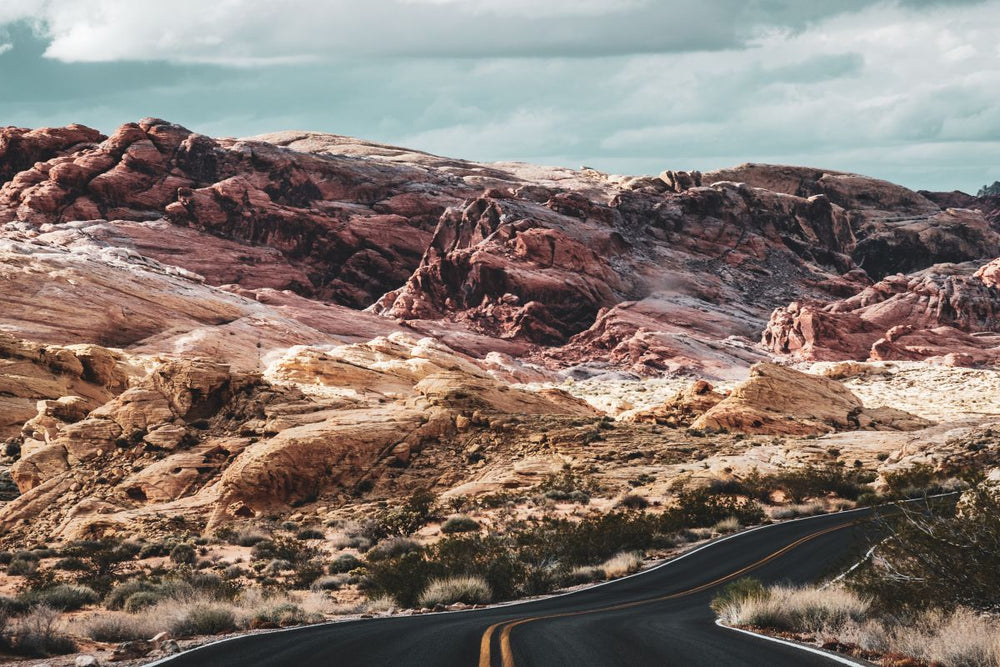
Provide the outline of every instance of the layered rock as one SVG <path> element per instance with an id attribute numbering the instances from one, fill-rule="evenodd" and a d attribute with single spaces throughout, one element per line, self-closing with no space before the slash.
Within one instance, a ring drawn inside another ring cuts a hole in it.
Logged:
<path id="1" fill-rule="evenodd" d="M 762 338 L 763 344 L 776 353 L 818 360 L 854 359 L 921 359 L 956 354 L 951 360 L 961 363 L 984 363 L 996 357 L 997 337 L 993 333 L 1000 332 L 1000 292 L 995 283 L 995 262 L 976 269 L 971 265 L 940 265 L 911 276 L 897 275 L 885 279 L 850 298 L 832 303 L 812 302 L 796 302 L 774 312 Z"/>
<path id="2" fill-rule="evenodd" d="M 927 427 L 930 422 L 905 412 L 890 408 L 865 409 L 860 399 L 839 382 L 768 363 L 761 363 L 752 367 L 749 379 L 733 389 L 729 396 L 718 402 L 691 423 L 692 428 L 719 431 L 766 434 L 801 435 L 821 434 L 836 431 L 863 429 L 878 430 L 915 430 Z"/>

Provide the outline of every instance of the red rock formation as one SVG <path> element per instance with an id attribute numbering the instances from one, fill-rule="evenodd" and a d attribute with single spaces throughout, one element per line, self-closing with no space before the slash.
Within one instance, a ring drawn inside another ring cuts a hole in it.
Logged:
<path id="1" fill-rule="evenodd" d="M 1000 331 L 1000 293 L 995 282 L 997 266 L 995 260 L 973 273 L 968 265 L 941 265 L 912 276 L 897 275 L 885 279 L 848 299 L 826 304 L 819 302 L 793 303 L 785 308 L 775 310 L 762 337 L 763 344 L 773 352 L 820 360 L 853 359 L 921 359 L 956 354 L 950 361 L 961 363 L 980 363 L 996 357 L 997 337 L 980 334 Z"/>

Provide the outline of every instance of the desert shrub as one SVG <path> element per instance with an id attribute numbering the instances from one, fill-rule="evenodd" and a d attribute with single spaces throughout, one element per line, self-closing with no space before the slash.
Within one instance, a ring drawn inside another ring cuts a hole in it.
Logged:
<path id="1" fill-rule="evenodd" d="M 167 543 L 161 542 L 153 542 L 141 545 L 138 555 L 138 559 L 144 559 L 158 557 L 168 556 L 171 548 Z"/>
<path id="2" fill-rule="evenodd" d="M 7 618 L 26 614 L 30 609 L 30 604 L 21 599 L 5 596 L 0 596 L 0 613 L 3 613 Z"/>
<path id="3" fill-rule="evenodd" d="M 383 510 L 375 517 L 373 521 L 366 524 L 365 536 L 375 541 L 392 535 L 405 537 L 411 535 L 429 522 L 433 515 L 437 499 L 435 495 L 428 491 L 419 491 L 411 495 L 402 507 Z"/>
<path id="4" fill-rule="evenodd" d="M 645 497 L 635 494 L 627 494 L 618 502 L 618 506 L 627 509 L 644 509 L 649 507 L 650 503 Z"/>
<path id="5" fill-rule="evenodd" d="M 470 517 L 465 515 L 456 515 L 447 519 L 441 527 L 441 532 L 447 534 L 470 532 L 479 530 L 479 523 Z"/>
<path id="6" fill-rule="evenodd" d="M 16 621 L 9 634 L 11 647 L 17 654 L 39 657 L 68 654 L 76 651 L 75 642 L 63 632 L 60 612 L 40 604 L 30 612 Z"/>
<path id="7" fill-rule="evenodd" d="M 65 571 L 84 571 L 88 569 L 88 564 L 82 559 L 78 557 L 67 557 L 59 560 L 54 564 L 53 568 Z"/>
<path id="8" fill-rule="evenodd" d="M 67 584 L 59 584 L 47 588 L 27 591 L 21 594 L 21 598 L 30 605 L 43 605 L 59 611 L 74 611 L 88 605 L 97 603 L 100 598 L 94 590 L 86 586 Z"/>
<path id="9" fill-rule="evenodd" d="M 725 602 L 716 597 L 717 602 L 713 601 L 713 607 L 725 623 L 780 630 L 813 632 L 826 628 L 839 628 L 849 621 L 863 620 L 870 608 L 870 600 L 841 587 L 815 588 L 778 587 L 769 588 L 767 594 L 732 595 L 729 601 Z"/>
<path id="10" fill-rule="evenodd" d="M 208 603 L 203 602 L 194 604 L 185 610 L 171 625 L 170 631 L 176 636 L 187 637 L 201 635 L 214 635 L 233 631 L 237 628 L 236 617 L 232 608 L 227 605 Z"/>
<path id="11" fill-rule="evenodd" d="M 261 528 L 256 526 L 248 526 L 224 532 L 220 531 L 219 537 L 231 544 L 246 547 L 251 547 L 270 538 L 270 534 Z"/>
<path id="12" fill-rule="evenodd" d="M 149 616 L 118 613 L 112 613 L 94 617 L 85 624 L 83 632 L 86 636 L 96 641 L 103 642 L 116 643 L 139 640 L 147 640 L 156 635 L 163 628 Z"/>
<path id="13" fill-rule="evenodd" d="M 376 561 L 396 558 L 405 554 L 419 551 L 421 547 L 420 543 L 410 538 L 404 537 L 391 537 L 382 540 L 367 552 L 366 557 L 367 561 Z"/>
<path id="14" fill-rule="evenodd" d="M 266 628 L 288 627 L 306 623 L 308 619 L 306 614 L 302 607 L 293 603 L 285 602 L 264 607 L 256 611 L 251 618 L 250 627 L 255 629 Z"/>
<path id="15" fill-rule="evenodd" d="M 589 504 L 590 496 L 599 489 L 593 481 L 568 468 L 564 468 L 561 472 L 547 476 L 538 486 L 537 488 L 545 498 L 556 501 Z"/>
<path id="16" fill-rule="evenodd" d="M 62 549 L 62 556 L 79 558 L 88 564 L 88 568 L 83 571 L 87 585 L 101 593 L 106 593 L 113 585 L 115 578 L 118 577 L 125 563 L 135 560 L 143 549 L 138 543 L 107 538 L 99 540 L 82 540 L 71 543 Z"/>
<path id="17" fill-rule="evenodd" d="M 325 568 L 321 560 L 316 559 L 295 564 L 292 584 L 297 588 L 305 588 L 310 586 L 316 580 L 325 574 Z"/>
<path id="18" fill-rule="evenodd" d="M 134 614 L 142 610 L 156 605 L 162 598 L 162 594 L 152 591 L 138 591 L 129 596 L 125 601 L 123 608 L 128 613 Z"/>
<path id="19" fill-rule="evenodd" d="M 730 516 L 718 522 L 712 526 L 712 530 L 719 533 L 729 533 L 734 532 L 740 529 L 741 525 L 738 519 L 735 517 Z"/>
<path id="20" fill-rule="evenodd" d="M 410 552 L 396 558 L 369 562 L 366 566 L 366 572 L 362 585 L 369 598 L 390 597 L 401 607 L 412 607 L 416 605 L 419 597 L 432 575 L 438 574 L 437 569 L 425 559 L 421 552 Z"/>
<path id="21" fill-rule="evenodd" d="M 38 560 L 29 560 L 21 558 L 14 558 L 7 566 L 7 574 L 13 576 L 29 576 L 38 570 Z"/>
<path id="22" fill-rule="evenodd" d="M 606 574 L 604 569 L 600 566 L 579 566 L 569 570 L 562 575 L 561 584 L 565 586 L 572 586 L 606 579 Z"/>
<path id="23" fill-rule="evenodd" d="M 490 602 L 492 598 L 492 592 L 487 582 L 481 577 L 465 575 L 431 580 L 426 588 L 419 596 L 419 604 L 424 607 L 434 607 L 438 605 L 448 605 L 456 603 L 475 604 L 484 604 Z"/>
<path id="24" fill-rule="evenodd" d="M 316 591 L 336 591 L 343 587 L 345 580 L 344 575 L 332 575 L 321 577 L 312 582 L 310 589 Z"/>
<path id="25" fill-rule="evenodd" d="M 310 547 L 297 540 L 283 537 L 262 541 L 254 545 L 251 551 L 251 557 L 256 560 L 283 560 L 295 563 L 307 561 L 317 556 L 319 552 L 315 547 Z"/>
<path id="26" fill-rule="evenodd" d="M 664 529 L 670 529 L 708 527 L 733 516 L 741 525 L 754 525 L 763 522 L 766 518 L 762 508 L 756 501 L 735 496 L 717 495 L 706 488 L 683 492 L 678 496 L 676 508 L 664 513 L 663 519 Z"/>
<path id="27" fill-rule="evenodd" d="M 947 610 L 959 606 L 988 611 L 997 611 L 1000 607 L 996 591 L 1000 589 L 1000 498 L 989 482 L 974 483 L 964 494 L 958 506 L 946 499 L 903 504 L 880 511 L 880 524 L 888 537 L 877 546 L 877 559 L 868 560 L 851 583 L 859 592 L 876 597 L 880 609 L 919 611 L 932 603 Z"/>
<path id="28" fill-rule="evenodd" d="M 328 570 L 330 574 L 336 574 L 348 572 L 361 566 L 362 564 L 360 560 L 351 554 L 341 554 L 330 563 Z"/>
<path id="29" fill-rule="evenodd" d="M 307 528 L 302 530 L 301 530 L 296 534 L 296 538 L 303 541 L 316 540 L 320 540 L 325 539 L 325 534 L 321 530 L 313 528 Z"/>
<path id="30" fill-rule="evenodd" d="M 185 543 L 181 543 L 172 548 L 169 555 L 171 561 L 178 564 L 192 564 L 195 562 L 197 554 L 193 545 Z"/>
<path id="31" fill-rule="evenodd" d="M 292 571 L 294 568 L 293 562 L 282 559 L 272 559 L 264 570 L 269 574 L 276 575 L 285 572 Z"/>
<path id="32" fill-rule="evenodd" d="M 621 577 L 636 572 L 641 568 L 643 561 L 641 554 L 633 552 L 624 552 L 616 555 L 606 561 L 599 567 L 603 571 L 606 578 L 611 579 Z"/>
<path id="33" fill-rule="evenodd" d="M 733 606 L 742 604 L 747 600 L 753 598 L 766 598 L 770 596 L 770 592 L 758 578 L 744 577 L 727 584 L 722 590 L 711 602 L 712 609 L 721 614 L 723 610 Z"/>
<path id="34" fill-rule="evenodd" d="M 119 584 L 112 589 L 105 597 L 103 601 L 105 608 L 112 610 L 122 610 L 127 599 L 136 593 L 144 591 L 150 591 L 154 589 L 155 585 L 151 582 L 145 580 L 133 579 Z"/>

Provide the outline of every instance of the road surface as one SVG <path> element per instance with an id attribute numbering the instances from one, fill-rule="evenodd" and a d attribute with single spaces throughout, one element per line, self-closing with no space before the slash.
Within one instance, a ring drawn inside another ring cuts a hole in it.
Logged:
<path id="1" fill-rule="evenodd" d="M 733 579 L 750 575 L 768 582 L 806 583 L 846 565 L 870 528 L 863 521 L 872 510 L 864 509 L 781 523 L 740 533 L 717 541 L 643 573 L 565 595 L 518 604 L 471 611 L 349 621 L 243 637 L 216 643 L 154 663 L 172 667 L 297 667 L 329 665 L 340 667 L 587 667 L 640 666 L 771 667 L 839 664 L 834 658 L 754 637 L 716 625 L 709 603 L 720 588 Z"/>

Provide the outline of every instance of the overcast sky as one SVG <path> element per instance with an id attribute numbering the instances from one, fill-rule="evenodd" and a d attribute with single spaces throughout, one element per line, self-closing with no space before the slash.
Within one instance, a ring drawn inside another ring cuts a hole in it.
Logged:
<path id="1" fill-rule="evenodd" d="M 914 188 L 975 190 L 1000 175 L 1000 0 L 213 0 L 0 0 L 0 125 L 42 126 L 81 122 L 109 132 L 123 122 L 156 115 L 213 136 L 243 136 L 284 129 L 320 130 L 398 144 L 451 156 L 482 160 L 520 160 L 577 167 L 583 164 L 616 173 L 658 173 L 666 168 L 707 170 L 748 161 L 800 164 L 859 172 L 892 180 Z"/>

